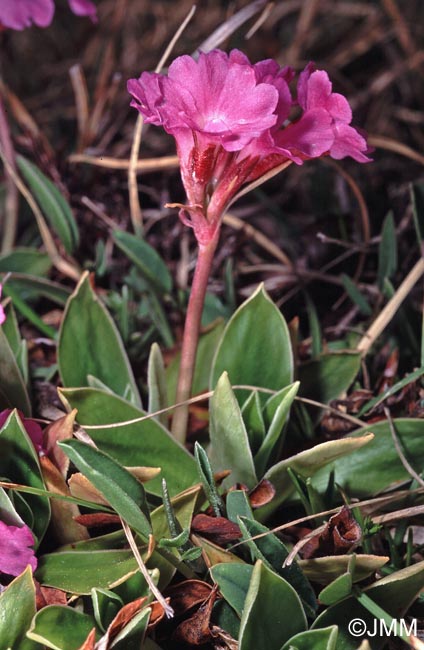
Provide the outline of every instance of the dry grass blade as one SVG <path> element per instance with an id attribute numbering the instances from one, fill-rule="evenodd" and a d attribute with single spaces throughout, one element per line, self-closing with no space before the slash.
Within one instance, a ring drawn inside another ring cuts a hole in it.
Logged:
<path id="1" fill-rule="evenodd" d="M 192 56 L 197 57 L 200 52 L 208 52 L 218 47 L 241 26 L 257 13 L 262 10 L 266 4 L 266 0 L 255 0 L 255 1 L 242 8 L 217 28 L 209 37 L 205 39 L 197 49 L 193 52 Z"/>
<path id="2" fill-rule="evenodd" d="M 384 136 L 376 135 L 369 135 L 368 140 L 369 144 L 374 147 L 388 150 L 408 158 L 424 166 L 424 156 L 410 147 L 393 139 Z"/>
<path id="3" fill-rule="evenodd" d="M 304 46 L 306 39 L 308 35 L 315 16 L 318 10 L 319 0 L 305 0 L 301 8 L 300 14 L 296 26 L 296 31 L 292 43 L 288 49 L 286 57 L 287 61 L 291 63 L 298 60 L 299 54 Z"/>
<path id="4" fill-rule="evenodd" d="M 273 242 L 261 232 L 249 224 L 234 215 L 228 213 L 224 215 L 223 223 L 237 230 L 241 230 L 242 231 L 257 244 L 260 246 L 271 255 L 290 268 L 292 268 L 293 264 L 288 256 Z"/>
<path id="5" fill-rule="evenodd" d="M 397 434 L 391 415 L 390 410 L 385 405 L 384 410 L 389 426 L 395 448 L 400 460 L 401 460 L 402 464 L 409 475 L 416 480 L 418 484 L 424 487 L 424 481 L 418 473 L 416 472 L 407 459 L 404 454 L 399 440 Z"/>
<path id="6" fill-rule="evenodd" d="M 16 238 L 19 203 L 19 194 L 16 185 L 10 172 L 6 169 L 6 195 L 4 208 L 5 210 L 5 218 L 3 222 L 3 228 L 1 249 L 2 253 L 7 253 L 12 249 Z M 0 145 L 12 169 L 16 173 L 15 155 L 7 118 L 6 113 L 1 95 L 0 96 Z"/>
<path id="7" fill-rule="evenodd" d="M 135 558 L 142 574 L 148 585 L 150 590 L 157 600 L 162 606 L 165 612 L 167 618 L 172 618 L 174 615 L 174 611 L 170 605 L 167 602 L 152 580 L 150 575 L 139 551 L 130 527 L 121 518 L 121 524 Z"/>
<path id="8" fill-rule="evenodd" d="M 81 66 L 78 64 L 71 67 L 69 73 L 75 97 L 78 129 L 78 139 L 77 150 L 82 151 L 89 140 L 88 128 L 89 122 L 89 98 L 85 76 Z"/>
<path id="9" fill-rule="evenodd" d="M 122 159 L 105 156 L 91 156 L 87 154 L 71 154 L 68 159 L 70 163 L 77 164 L 88 164 L 108 169 L 128 171 L 130 165 L 130 159 Z M 137 160 L 136 171 L 145 173 L 178 168 L 179 164 L 178 156 L 174 155 L 161 157 Z"/>
<path id="10" fill-rule="evenodd" d="M 357 349 L 364 356 L 367 354 L 374 343 L 390 322 L 409 293 L 424 273 L 424 258 L 420 258 L 411 270 L 399 287 L 394 295 L 389 301 L 369 328 L 357 345 Z"/>
<path id="11" fill-rule="evenodd" d="M 136 126 L 135 126 L 128 171 L 128 184 L 131 222 L 135 233 L 141 235 L 143 232 L 143 222 L 142 211 L 139 199 L 137 181 L 137 165 L 142 136 L 143 124 L 144 122 L 143 117 L 140 112 L 137 117 Z M 167 47 L 156 68 L 155 72 L 157 73 L 161 70 L 175 45 L 184 30 L 192 18 L 196 10 L 196 6 L 194 4 L 191 9 L 173 37 Z"/>

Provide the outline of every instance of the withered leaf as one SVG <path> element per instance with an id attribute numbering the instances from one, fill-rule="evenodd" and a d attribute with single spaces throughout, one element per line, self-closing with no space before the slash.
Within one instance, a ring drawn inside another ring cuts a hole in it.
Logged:
<path id="1" fill-rule="evenodd" d="M 343 506 L 340 511 L 331 517 L 322 531 L 312 538 L 303 548 L 303 558 L 308 559 L 315 557 L 321 557 L 327 555 L 336 555 L 345 554 L 360 542 L 362 534 L 361 528 L 352 515 L 350 508 Z"/>
<path id="2" fill-rule="evenodd" d="M 114 514 L 104 513 L 95 513 L 93 514 L 87 514 L 81 515 L 74 517 L 75 521 L 88 528 L 93 528 L 113 524 L 120 524 L 121 520 L 119 516 Z"/>
<path id="3" fill-rule="evenodd" d="M 242 537 L 242 534 L 238 525 L 224 517 L 213 517 L 202 513 L 195 516 L 192 521 L 192 531 L 212 541 L 217 544 L 225 544 L 233 542 Z"/>
<path id="4" fill-rule="evenodd" d="M 211 592 L 212 588 L 209 584 L 200 580 L 186 580 L 167 589 L 166 594 L 170 599 L 171 604 L 174 610 L 176 616 L 180 616 L 193 607 L 202 603 L 208 598 Z"/>
<path id="5" fill-rule="evenodd" d="M 217 597 L 217 585 L 212 590 L 206 602 L 196 611 L 194 615 L 184 621 L 178 626 L 173 635 L 174 639 L 190 645 L 198 646 L 207 643 L 214 635 L 210 626 L 210 619 L 214 603 Z"/>
<path id="6" fill-rule="evenodd" d="M 249 493 L 249 498 L 250 504 L 253 509 L 258 508 L 267 504 L 272 500 L 276 493 L 276 491 L 273 485 L 270 481 L 266 479 L 262 479 Z"/>

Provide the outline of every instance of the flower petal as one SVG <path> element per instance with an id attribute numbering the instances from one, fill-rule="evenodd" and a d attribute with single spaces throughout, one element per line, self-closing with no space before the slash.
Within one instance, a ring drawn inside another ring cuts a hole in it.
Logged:
<path id="1" fill-rule="evenodd" d="M 21 527 L 13 526 L 9 526 L 0 520 L 0 572 L 13 576 L 17 576 L 21 574 L 29 564 L 34 572 L 37 566 L 37 561 L 33 549 L 28 547 L 34 546 L 35 541 L 33 535 L 30 529 L 25 525 Z"/>
<path id="2" fill-rule="evenodd" d="M 34 0 L 1 0 L 0 5 L 0 23 L 6 27 L 17 30 L 21 30 L 34 24 L 40 27 L 45 27 L 51 24 L 54 13 L 54 4 L 53 0 L 37 0 L 35 3 Z"/>

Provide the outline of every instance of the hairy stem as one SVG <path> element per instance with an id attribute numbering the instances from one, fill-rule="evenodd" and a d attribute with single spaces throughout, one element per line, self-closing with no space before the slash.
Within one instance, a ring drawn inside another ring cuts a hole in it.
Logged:
<path id="1" fill-rule="evenodd" d="M 184 329 L 176 398 L 177 403 L 184 402 L 190 398 L 193 379 L 196 356 L 202 314 L 206 291 L 213 259 L 219 236 L 219 227 L 212 238 L 207 244 L 199 244 L 199 252 L 188 305 Z M 175 410 L 172 423 L 172 433 L 179 442 L 184 443 L 186 437 L 188 417 L 188 404 L 184 404 Z"/>

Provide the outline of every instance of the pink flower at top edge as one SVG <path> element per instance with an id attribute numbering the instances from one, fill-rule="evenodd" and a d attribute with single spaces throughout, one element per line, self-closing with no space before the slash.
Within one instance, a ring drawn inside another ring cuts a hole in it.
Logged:
<path id="1" fill-rule="evenodd" d="M 10 526 L 0 520 L 0 572 L 12 576 L 17 576 L 21 574 L 29 564 L 34 572 L 37 566 L 37 560 L 33 548 L 31 548 L 35 542 L 34 537 L 30 529 L 26 524 L 21 527 Z"/>
<path id="2" fill-rule="evenodd" d="M 0 303 L 0 325 L 4 323 L 6 319 L 6 317 L 4 309 L 2 305 Z M 2 290 L 3 288 L 1 282 L 0 285 L 0 301 L 1 299 L 2 294 Z"/>
<path id="3" fill-rule="evenodd" d="M 50 25 L 53 19 L 55 9 L 54 0 L 0 0 L 0 25 L 15 30 L 21 30 L 34 24 L 40 27 L 46 27 Z M 89 0 L 68 0 L 69 7 L 76 15 L 83 16 L 89 16 L 93 21 L 97 20 L 95 5 Z"/>
<path id="4" fill-rule="evenodd" d="M 43 432 L 39 424 L 34 420 L 30 418 L 25 418 L 22 412 L 18 410 L 18 414 L 26 431 L 34 446 L 38 454 L 44 452 L 43 443 Z M 12 409 L 6 409 L 0 412 L 0 429 L 3 427 L 12 412 Z"/>
<path id="5" fill-rule="evenodd" d="M 208 242 L 218 227 L 223 213 L 231 200 L 245 183 L 253 181 L 284 162 L 302 164 L 306 160 L 326 155 L 338 159 L 349 156 L 360 162 L 368 162 L 366 140 L 350 124 L 353 115 L 345 97 L 334 92 L 326 71 L 317 71 L 311 63 L 300 76 L 297 87 L 297 99 L 293 99 L 289 86 L 296 73 L 289 67 L 282 68 L 271 59 L 252 64 L 242 52 L 234 50 L 228 54 L 217 49 L 207 53 L 201 53 L 197 62 L 189 56 L 178 57 L 170 66 L 167 75 L 143 72 L 139 79 L 128 80 L 128 90 L 133 99 L 131 103 L 143 116 L 146 122 L 162 127 L 176 139 L 182 178 L 189 202 L 180 212 L 181 219 L 192 227 L 200 244 Z M 293 110 L 300 110 L 300 115 L 293 116 Z"/>

